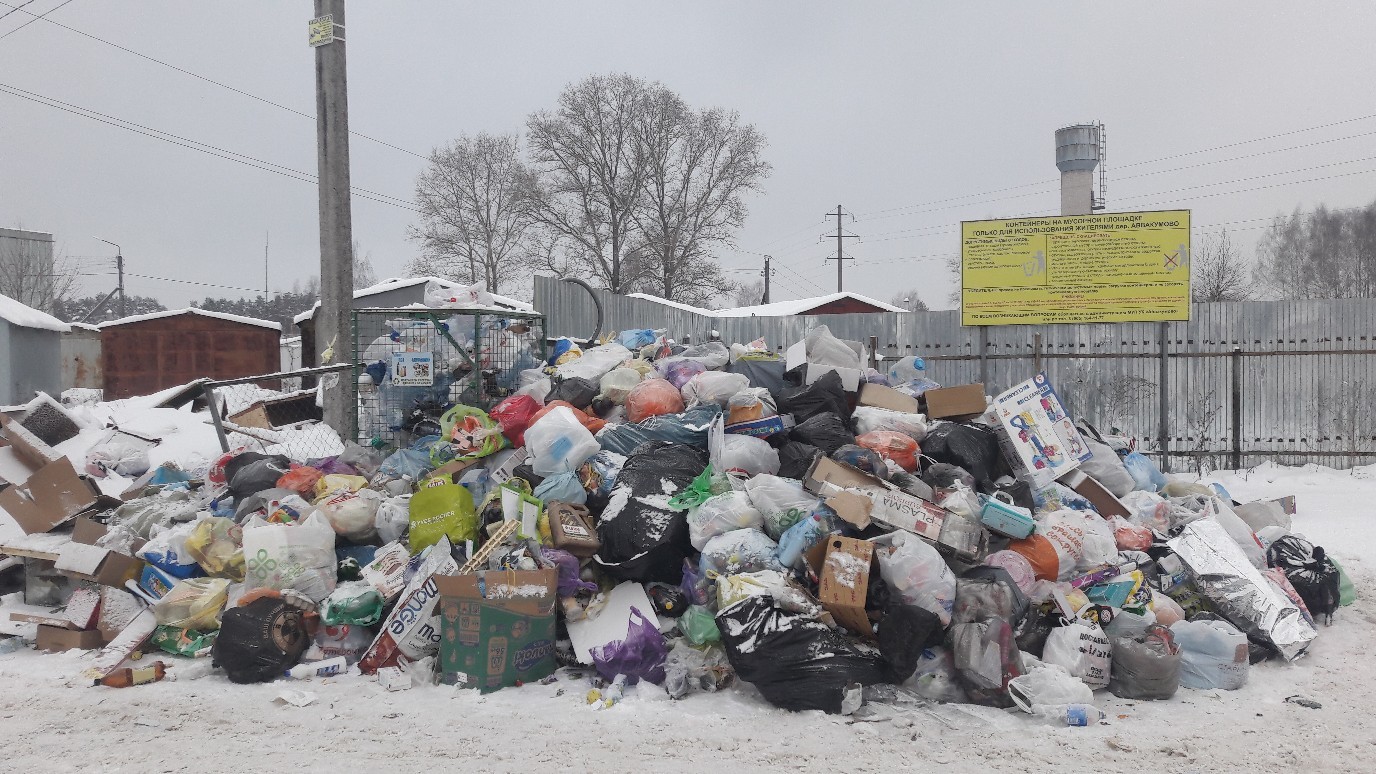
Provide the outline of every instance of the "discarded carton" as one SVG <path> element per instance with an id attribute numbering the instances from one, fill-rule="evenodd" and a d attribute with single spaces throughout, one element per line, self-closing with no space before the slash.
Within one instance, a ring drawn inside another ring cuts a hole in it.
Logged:
<path id="1" fill-rule="evenodd" d="M 142 600 L 127 591 L 107 586 L 100 588 L 101 599 L 96 628 L 101 634 L 103 643 L 107 644 L 111 642 L 144 610 L 145 606 Z"/>
<path id="2" fill-rule="evenodd" d="M 797 371 L 801 376 L 803 384 L 811 384 L 833 370 L 840 376 L 843 388 L 849 392 L 857 392 L 864 376 L 863 370 L 821 364 L 810 361 L 806 345 L 806 340 L 795 343 L 787 349 L 785 355 L 785 369 L 789 372 Z M 861 362 L 865 360 L 864 347 L 858 342 L 841 340 L 859 354 Z"/>
<path id="3" fill-rule="evenodd" d="M 76 542 L 72 542 L 62 548 L 55 566 L 58 571 L 81 580 L 93 581 L 102 585 L 123 588 L 126 581 L 140 578 L 144 563 L 140 559 L 108 549 Z"/>
<path id="4" fill-rule="evenodd" d="M 427 475 L 426 479 L 444 479 L 451 483 L 458 484 L 462 474 L 474 465 L 481 461 L 481 459 L 455 459 L 437 468 Z"/>
<path id="5" fill-rule="evenodd" d="M 92 483 L 78 475 L 68 459 L 58 453 L 8 416 L 0 414 L 0 476 L 10 485 L 0 490 L 0 509 L 8 513 L 26 534 L 48 532 L 98 504 L 99 492 Z"/>
<path id="6" fill-rule="evenodd" d="M 42 624 L 37 626 L 37 637 L 34 646 L 39 650 L 47 652 L 64 652 L 72 649 L 89 650 L 102 647 L 101 632 L 94 630 L 76 631 Z"/>
<path id="7" fill-rule="evenodd" d="M 1075 470 L 1059 479 L 1061 483 L 1067 486 L 1088 500 L 1099 514 L 1105 518 L 1111 518 L 1117 515 L 1127 519 L 1133 513 L 1126 505 L 1095 479 L 1081 471 Z"/>
<path id="8" fill-rule="evenodd" d="M 555 660 L 557 570 L 533 571 L 485 571 L 463 575 L 435 577 L 441 598 L 442 634 L 439 668 L 442 682 L 487 692 L 519 683 L 533 682 L 552 674 L 557 667 Z"/>
<path id="9" fill-rule="evenodd" d="M 1030 481 L 1034 487 L 1045 487 L 1093 456 L 1088 446 L 1070 419 L 1045 374 L 1040 372 L 1036 377 L 1027 380 L 998 395 L 993 402 L 994 411 L 1000 422 L 1002 432 L 997 434 L 1004 454 L 1019 479 Z"/>
<path id="10" fill-rule="evenodd" d="M 392 692 L 396 691 L 409 690 L 413 685 L 411 676 L 407 674 L 399 667 L 384 667 L 377 670 L 378 685 L 385 691 Z"/>
<path id="11" fill-rule="evenodd" d="M 826 549 L 820 572 L 819 600 L 823 608 L 832 614 L 836 621 L 847 629 L 869 639 L 874 639 L 873 629 L 865 610 L 870 574 L 874 564 L 874 544 L 868 541 L 834 536 L 825 541 Z"/>
<path id="12" fill-rule="evenodd" d="M 793 415 L 779 415 L 725 425 L 724 432 L 734 434 L 747 435 L 759 438 L 766 438 L 786 431 L 794 426 Z"/>
<path id="13" fill-rule="evenodd" d="M 860 389 L 856 405 L 883 408 L 906 413 L 918 413 L 920 409 L 916 398 L 884 385 L 865 383 Z"/>
<path id="14" fill-rule="evenodd" d="M 101 595 L 97 589 L 90 587 L 83 587 L 76 590 L 69 599 L 63 613 L 64 617 L 72 624 L 73 628 L 80 630 L 87 630 L 96 628 L 100 605 Z"/>
<path id="15" fill-rule="evenodd" d="M 922 393 L 926 403 L 928 417 L 932 419 L 967 417 L 984 413 L 988 405 L 985 393 L 985 385 L 981 383 L 960 386 L 930 389 Z"/>

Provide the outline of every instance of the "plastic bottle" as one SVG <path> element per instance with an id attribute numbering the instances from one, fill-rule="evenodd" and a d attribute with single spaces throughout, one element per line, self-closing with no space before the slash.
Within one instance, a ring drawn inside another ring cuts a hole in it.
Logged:
<path id="1" fill-rule="evenodd" d="M 95 685 L 117 688 L 127 687 L 160 681 L 166 676 L 165 664 L 160 660 L 147 667 L 129 668 L 118 669 L 100 680 L 93 681 Z"/>
<path id="2" fill-rule="evenodd" d="M 1067 705 L 1039 705 L 1037 714 L 1052 724 L 1083 727 L 1097 724 L 1108 716 L 1103 711 L 1090 704 L 1069 704 Z"/>
<path id="3" fill-rule="evenodd" d="M 343 656 L 337 656 L 321 661 L 299 664 L 284 672 L 284 676 L 294 679 L 302 679 L 312 677 L 323 677 L 334 676 L 347 669 L 347 659 Z"/>

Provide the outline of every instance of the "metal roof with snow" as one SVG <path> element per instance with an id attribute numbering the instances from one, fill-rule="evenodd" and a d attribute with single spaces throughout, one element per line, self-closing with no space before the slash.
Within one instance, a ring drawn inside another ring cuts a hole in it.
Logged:
<path id="1" fill-rule="evenodd" d="M 42 330 L 47 330 L 65 333 L 71 329 L 69 325 L 46 313 L 28 306 L 14 299 L 4 295 L 0 295 L 0 318 L 14 326 Z"/>
<path id="2" fill-rule="evenodd" d="M 632 293 L 627 297 L 650 301 L 674 308 L 710 317 L 774 317 L 793 316 L 807 314 L 818 308 L 839 302 L 853 302 L 874 307 L 876 312 L 904 312 L 908 310 L 859 294 L 850 292 L 839 292 L 821 296 L 727 309 L 711 310 L 680 303 L 643 293 Z"/>
<path id="3" fill-rule="evenodd" d="M 98 327 L 103 329 L 153 320 L 179 316 L 189 314 L 281 331 L 281 323 L 219 312 L 210 311 L 193 307 L 131 316 L 103 323 Z"/>
<path id="4" fill-rule="evenodd" d="M 464 288 L 464 284 L 429 276 L 406 278 L 390 278 L 374 285 L 353 291 L 353 298 L 357 300 L 397 290 L 424 284 L 433 281 L 448 289 Z M 515 311 L 534 311 L 534 306 L 516 299 L 495 294 L 491 294 L 497 307 Z M 318 300 L 311 309 L 295 316 L 293 320 L 296 325 L 312 318 L 319 306 Z"/>

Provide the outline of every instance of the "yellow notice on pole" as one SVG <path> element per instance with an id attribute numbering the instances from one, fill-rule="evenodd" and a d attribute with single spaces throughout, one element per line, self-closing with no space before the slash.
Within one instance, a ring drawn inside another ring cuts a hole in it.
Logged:
<path id="1" fill-rule="evenodd" d="M 962 325 L 1044 324 L 1188 320 L 1190 313 L 1190 211 L 1182 210 L 974 221 L 962 222 Z"/>
<path id="2" fill-rule="evenodd" d="M 331 43 L 336 39 L 332 14 L 311 19 L 308 24 L 308 38 L 310 47 L 317 47 Z"/>

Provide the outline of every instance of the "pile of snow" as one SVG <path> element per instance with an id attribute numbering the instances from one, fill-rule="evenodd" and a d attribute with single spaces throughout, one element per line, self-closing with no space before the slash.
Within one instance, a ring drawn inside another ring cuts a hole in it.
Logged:
<path id="1" fill-rule="evenodd" d="M 65 333 L 70 332 L 70 325 L 46 313 L 28 306 L 10 297 L 0 294 L 0 318 L 15 326 L 43 330 L 47 330 Z"/>

